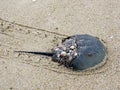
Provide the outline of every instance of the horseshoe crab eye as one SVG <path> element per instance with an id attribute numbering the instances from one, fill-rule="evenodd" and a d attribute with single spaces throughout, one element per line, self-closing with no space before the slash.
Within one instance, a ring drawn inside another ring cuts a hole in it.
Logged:
<path id="1" fill-rule="evenodd" d="M 93 53 L 88 53 L 87 55 L 88 57 L 92 57 L 93 55 Z"/>

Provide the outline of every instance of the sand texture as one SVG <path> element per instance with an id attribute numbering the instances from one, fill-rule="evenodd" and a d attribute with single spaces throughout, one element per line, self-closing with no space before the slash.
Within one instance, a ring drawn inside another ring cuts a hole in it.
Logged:
<path id="1" fill-rule="evenodd" d="M 120 90 L 120 0 L 0 0 L 0 90 Z M 100 38 L 104 40 L 107 46 L 108 52 L 108 58 L 106 63 L 101 67 L 94 70 L 80 72 L 76 72 L 68 69 L 62 66 L 59 66 L 59 64 L 52 61 L 50 57 L 48 57 L 37 55 L 29 54 L 15 53 L 14 51 L 20 50 L 31 51 L 51 51 L 51 48 L 55 46 L 60 43 L 62 39 L 66 37 L 75 34 L 89 34 Z"/>

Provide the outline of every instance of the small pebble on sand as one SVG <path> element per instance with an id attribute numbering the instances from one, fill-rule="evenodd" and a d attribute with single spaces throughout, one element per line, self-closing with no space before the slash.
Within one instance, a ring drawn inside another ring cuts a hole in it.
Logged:
<path id="1" fill-rule="evenodd" d="M 37 0 L 32 0 L 34 2 Z"/>

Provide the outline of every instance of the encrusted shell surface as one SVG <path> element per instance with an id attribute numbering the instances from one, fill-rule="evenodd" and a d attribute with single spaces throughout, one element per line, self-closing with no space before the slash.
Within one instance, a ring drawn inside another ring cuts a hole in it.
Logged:
<path id="1" fill-rule="evenodd" d="M 93 68 L 100 65 L 100 64 L 104 62 L 106 55 L 106 48 L 102 41 L 99 39 L 93 36 L 85 34 L 81 35 L 75 35 L 67 38 L 63 40 L 62 45 L 62 46 L 61 48 L 58 44 L 57 48 L 59 49 L 55 50 L 54 49 L 53 47 L 53 54 L 54 52 L 53 59 L 53 60 L 62 64 L 75 70 L 84 70 L 88 69 Z M 61 55 L 58 57 L 56 56 Z M 67 49 L 64 49 L 65 48 Z"/>

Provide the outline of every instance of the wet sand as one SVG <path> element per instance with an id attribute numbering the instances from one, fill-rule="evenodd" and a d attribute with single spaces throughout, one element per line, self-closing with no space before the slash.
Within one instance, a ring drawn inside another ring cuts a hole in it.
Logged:
<path id="1" fill-rule="evenodd" d="M 102 0 L 98 1 L 94 0 L 71 0 L 73 1 L 66 0 L 60 1 L 62 0 L 49 0 L 45 1 L 41 0 L 20 0 L 22 1 L 16 0 L 0 0 L 0 59 L 0 90 L 119 90 L 120 88 L 120 48 L 119 50 L 120 44 L 120 25 L 119 27 L 120 21 L 120 1 L 106 0 L 107 1 Z M 36 51 L 50 51 L 52 47 L 53 47 L 58 43 L 64 38 L 70 35 L 74 35 L 75 34 L 88 34 L 99 37 L 104 40 L 107 46 L 108 52 L 108 59 L 105 65 L 95 70 L 83 72 L 78 72 L 72 71 L 62 66 L 60 66 L 56 63 L 51 61 L 51 58 L 43 56 L 28 54 L 21 54 L 13 52 L 17 50 Z"/>

